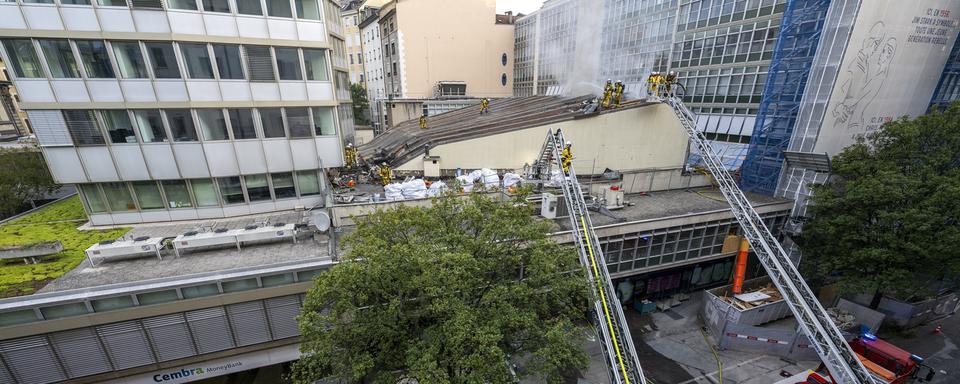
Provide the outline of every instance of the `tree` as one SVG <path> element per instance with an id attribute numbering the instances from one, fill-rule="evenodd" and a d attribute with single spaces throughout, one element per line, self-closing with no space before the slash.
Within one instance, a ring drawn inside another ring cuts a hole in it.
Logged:
<path id="1" fill-rule="evenodd" d="M 354 118 L 355 122 L 362 124 L 367 124 L 367 120 L 365 116 L 369 104 L 365 89 L 362 85 L 354 83 L 355 84 L 351 84 L 351 94 Z"/>
<path id="2" fill-rule="evenodd" d="M 18 213 L 29 201 L 40 198 L 45 194 L 55 192 L 60 187 L 53 180 L 39 151 L 34 148 L 0 148 L 0 217 L 7 217 Z"/>
<path id="3" fill-rule="evenodd" d="M 884 125 L 880 130 L 861 138 L 832 159 L 833 173 L 828 183 L 813 187 L 810 207 L 811 219 L 805 226 L 800 240 L 806 262 L 818 276 L 826 276 L 838 283 L 842 291 L 849 293 L 873 292 L 871 307 L 876 308 L 884 294 L 905 300 L 928 297 L 947 286 L 960 272 L 960 192 L 960 104 L 955 104 L 942 112 L 934 112 L 912 120 L 903 119 Z"/>
<path id="4" fill-rule="evenodd" d="M 513 383 L 507 364 L 513 355 L 523 357 L 527 374 L 536 374 L 558 383 L 562 375 L 586 367 L 588 360 L 582 348 L 584 331 L 576 324 L 585 324 L 589 309 L 587 288 L 574 249 L 557 244 L 547 237 L 551 223 L 536 220 L 522 198 L 504 202 L 475 193 L 467 197 L 445 196 L 434 200 L 430 207 L 398 207 L 357 219 L 357 229 L 345 238 L 346 252 L 338 265 L 317 277 L 314 287 L 309 291 L 299 319 L 303 357 L 294 364 L 292 378 L 303 383 L 334 376 L 346 382 L 394 383 L 401 377 L 415 378 L 421 383 Z"/>

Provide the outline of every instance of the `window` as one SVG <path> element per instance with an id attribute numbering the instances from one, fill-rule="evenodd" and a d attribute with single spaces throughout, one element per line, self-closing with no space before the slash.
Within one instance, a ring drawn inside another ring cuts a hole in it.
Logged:
<path id="1" fill-rule="evenodd" d="M 276 61 L 279 77 L 282 80 L 302 80 L 302 76 L 299 63 L 300 62 L 296 48 L 275 48 Z"/>
<path id="2" fill-rule="evenodd" d="M 79 186 L 87 206 L 91 213 L 101 213 L 106 212 L 107 209 L 99 189 L 95 184 L 81 184 Z"/>
<path id="3" fill-rule="evenodd" d="M 304 64 L 306 71 L 307 80 L 320 81 L 329 81 L 326 60 L 326 51 L 322 49 L 317 49 L 303 48 Z"/>
<path id="4" fill-rule="evenodd" d="M 189 78 L 194 79 L 213 79 L 214 77 L 212 68 L 210 62 L 209 52 L 206 44 L 180 43 L 181 52 L 185 61 Z"/>
<path id="5" fill-rule="evenodd" d="M 280 173 L 278 174 L 271 174 L 272 184 L 273 182 L 274 194 L 277 199 L 297 197 L 294 186 L 293 175 L 290 173 Z"/>
<path id="6" fill-rule="evenodd" d="M 249 290 L 258 288 L 258 286 L 256 278 L 250 278 L 246 279 L 229 281 L 225 281 L 221 283 L 222 288 L 224 293 L 236 292 Z"/>
<path id="7" fill-rule="evenodd" d="M 87 77 L 92 78 L 113 78 L 115 77 L 109 56 L 105 45 L 103 41 L 95 40 L 80 40 L 75 42 L 79 52 L 81 60 L 86 70 Z"/>
<path id="8" fill-rule="evenodd" d="M 162 291 L 148 292 L 145 293 L 137 294 L 137 298 L 140 305 L 148 305 L 157 304 L 179 300 L 176 290 L 166 290 Z"/>
<path id="9" fill-rule="evenodd" d="M 503 73 L 502 72 L 501 79 L 501 84 L 506 87 L 508 80 L 507 74 Z"/>
<path id="10" fill-rule="evenodd" d="M 154 76 L 159 79 L 168 78 L 177 79 L 181 77 L 174 51 L 171 43 L 144 43 L 154 72 Z"/>
<path id="11" fill-rule="evenodd" d="M 312 136 L 308 108 L 306 107 L 299 107 L 293 108 L 289 107 L 285 108 L 288 128 L 289 128 L 289 137 L 293 138 L 300 137 L 308 137 Z"/>
<path id="12" fill-rule="evenodd" d="M 13 40 L 4 40 L 3 44 L 8 55 L 15 72 L 18 77 L 29 78 L 40 78 L 45 77 L 42 68 L 31 40 L 27 39 L 17 39 Z"/>
<path id="13" fill-rule="evenodd" d="M 297 272 L 297 280 L 300 282 L 305 282 L 313 280 L 317 276 L 321 273 L 321 270 L 308 270 L 302 271 Z"/>
<path id="14" fill-rule="evenodd" d="M 61 0 L 61 4 L 78 5 L 90 5 L 90 4 L 89 0 Z M 52 1 L 49 2 L 52 3 Z"/>
<path id="15" fill-rule="evenodd" d="M 162 184 L 167 201 L 167 206 L 170 208 L 185 208 L 192 207 L 192 205 L 188 189 L 185 181 L 181 180 L 165 180 L 160 183 Z"/>
<path id="16" fill-rule="evenodd" d="M 38 320 L 37 316 L 32 308 L 30 309 L 19 310 L 0 313 L 0 326 L 6 326 L 26 323 L 33 322 Z"/>
<path id="17" fill-rule="evenodd" d="M 81 146 L 86 145 L 104 145 L 105 141 L 100 131 L 96 120 L 93 111 L 89 110 L 63 110 L 62 112 L 66 125 L 75 145 Z"/>
<path id="18" fill-rule="evenodd" d="M 198 298 L 216 295 L 220 293 L 218 288 L 216 284 L 205 284 L 201 285 L 181 288 L 181 293 L 184 299 Z"/>
<path id="19" fill-rule="evenodd" d="M 299 171 L 296 173 L 297 179 L 297 183 L 300 191 L 300 195 L 303 196 L 314 195 L 319 194 L 320 191 L 318 179 L 316 171 Z"/>
<path id="20" fill-rule="evenodd" d="M 136 206 L 125 183 L 119 182 L 101 183 L 107 201 L 112 212 L 125 211 L 131 211 L 136 210 Z"/>
<path id="21" fill-rule="evenodd" d="M 507 53 L 502 53 L 501 60 L 502 66 L 506 66 L 508 61 L 508 58 Z"/>
<path id="22" fill-rule="evenodd" d="M 144 143 L 159 142 L 166 142 L 166 136 L 159 110 L 134 110 L 133 112 L 136 123 L 138 127 L 141 139 Z"/>
<path id="23" fill-rule="evenodd" d="M 195 126 L 189 109 L 169 109 L 164 111 L 165 112 L 170 129 L 172 139 L 177 142 L 197 141 L 198 140 Z"/>
<path id="24" fill-rule="evenodd" d="M 23 0 L 23 3 L 43 4 L 52 4 L 55 3 L 51 0 Z"/>
<path id="25" fill-rule="evenodd" d="M 57 78 L 79 78 L 80 74 L 71 46 L 67 40 L 52 40 L 42 39 L 38 41 L 46 61 L 52 77 Z"/>
<path id="26" fill-rule="evenodd" d="M 352 53 L 350 54 L 349 55 L 349 61 L 352 66 L 354 63 L 354 57 Z"/>
<path id="27" fill-rule="evenodd" d="M 72 303 L 40 308 L 41 313 L 44 319 L 48 320 L 84 314 L 88 313 L 87 309 L 84 303 Z"/>
<path id="28" fill-rule="evenodd" d="M 334 107 L 311 107 L 314 120 L 314 129 L 316 135 L 321 136 L 335 135 L 336 131 L 334 113 Z"/>
<path id="29" fill-rule="evenodd" d="M 137 141 L 132 125 L 126 110 L 101 110 L 100 114 L 111 142 L 115 144 L 122 143 L 136 143 Z"/>
<path id="30" fill-rule="evenodd" d="M 194 196 L 198 207 L 218 206 L 219 203 L 215 188 L 212 180 L 208 179 L 197 179 L 191 180 L 191 184 Z"/>
<path id="31" fill-rule="evenodd" d="M 252 110 L 247 108 L 241 109 L 228 109 L 228 113 L 234 137 L 235 140 L 248 139 L 253 139 L 257 138 L 256 132 L 252 115 Z"/>
<path id="32" fill-rule="evenodd" d="M 247 194 L 251 202 L 255 201 L 270 200 L 271 197 L 266 175 L 260 174 L 262 175 L 251 175 L 243 176 L 246 184 Z"/>
<path id="33" fill-rule="evenodd" d="M 98 4 L 102 6 L 113 6 L 126 7 L 127 5 L 126 1 L 124 0 L 97 0 Z"/>
<path id="34" fill-rule="evenodd" d="M 219 140 L 225 140 L 229 139 L 226 124 L 226 120 L 221 109 L 197 109 L 196 111 L 201 132 L 204 140 L 208 141 Z"/>
<path id="35" fill-rule="evenodd" d="M 160 209 L 164 208 L 164 202 L 157 184 L 153 181 L 140 181 L 131 183 L 137 197 L 141 209 Z"/>
<path id="36" fill-rule="evenodd" d="M 461 96 L 465 95 L 466 84 L 440 83 L 440 91 L 441 96 Z"/>
<path id="37" fill-rule="evenodd" d="M 195 10 L 197 10 L 197 5 L 196 0 L 168 0 L 167 2 L 168 6 L 172 9 Z"/>
<path id="38" fill-rule="evenodd" d="M 261 108 L 259 109 L 261 124 L 265 138 L 285 137 L 281 108 Z"/>
<path id="39" fill-rule="evenodd" d="M 303 19 L 316 20 L 320 20 L 320 10 L 318 4 L 318 0 L 294 0 L 294 4 L 296 8 L 297 12 L 297 17 Z"/>
<path id="40" fill-rule="evenodd" d="M 229 4 L 227 0 L 202 0 L 203 9 L 207 12 L 215 12 L 230 13 Z"/>
<path id="41" fill-rule="evenodd" d="M 261 7 L 260 0 L 237 0 L 237 12 L 241 14 L 252 15 L 263 15 Z"/>
<path id="42" fill-rule="evenodd" d="M 247 66 L 250 81 L 275 81 L 275 77 L 273 67 L 273 61 L 269 46 L 247 45 L 243 45 L 246 54 Z"/>
<path id="43" fill-rule="evenodd" d="M 280 17 L 292 17 L 292 14 L 289 0 L 266 0 L 267 11 L 269 16 Z"/>
<path id="44" fill-rule="evenodd" d="M 239 176 L 237 177 L 227 177 L 225 178 L 219 178 L 218 181 L 222 199 L 227 204 L 244 203 L 245 201 Z"/>
<path id="45" fill-rule="evenodd" d="M 135 42 L 118 42 L 116 41 L 111 43 L 121 76 L 124 78 L 147 78 L 148 76 L 145 63 L 140 48 L 139 43 Z"/>
<path id="46" fill-rule="evenodd" d="M 240 57 L 239 46 L 235 45 L 231 45 L 213 44 L 213 50 L 220 79 L 244 79 L 244 76 Z"/>
<path id="47" fill-rule="evenodd" d="M 264 276 L 260 277 L 263 288 L 289 284 L 294 283 L 293 273 L 287 273 L 283 274 Z"/>

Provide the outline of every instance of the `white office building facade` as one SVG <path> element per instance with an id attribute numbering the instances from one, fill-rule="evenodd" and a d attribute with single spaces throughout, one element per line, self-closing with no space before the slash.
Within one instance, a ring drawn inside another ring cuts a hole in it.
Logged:
<path id="1" fill-rule="evenodd" d="M 352 130 L 349 101 L 348 83 L 337 78 L 346 76 L 338 5 L 330 0 L 113 0 L 38 0 L 0 3 L 0 54 L 7 65 L 55 181 L 65 184 L 76 184 L 93 225 L 104 225 L 229 217 L 320 204 L 321 168 L 342 165 L 343 132 Z"/>

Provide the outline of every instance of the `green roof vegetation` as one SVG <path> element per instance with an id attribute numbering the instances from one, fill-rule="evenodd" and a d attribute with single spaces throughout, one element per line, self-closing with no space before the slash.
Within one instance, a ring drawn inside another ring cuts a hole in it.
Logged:
<path id="1" fill-rule="evenodd" d="M 29 245 L 46 241 L 60 240 L 64 247 L 64 251 L 56 255 L 44 257 L 39 264 L 24 264 L 22 259 L 0 260 L 0 297 L 7 297 L 31 294 L 44 286 L 48 282 L 59 277 L 76 267 L 85 257 L 84 250 L 93 244 L 103 240 L 118 238 L 127 232 L 128 228 L 104 230 L 77 230 L 79 226 L 86 222 L 87 218 L 78 197 L 74 197 L 49 205 L 33 213 L 0 225 L 0 247 L 9 246 Z"/>

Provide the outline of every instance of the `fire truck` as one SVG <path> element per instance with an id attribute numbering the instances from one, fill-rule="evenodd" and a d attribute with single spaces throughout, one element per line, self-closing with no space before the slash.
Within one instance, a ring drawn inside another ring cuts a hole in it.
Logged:
<path id="1" fill-rule="evenodd" d="M 923 359 L 869 333 L 866 333 L 848 342 L 851 347 L 857 355 L 864 367 L 868 369 L 876 381 L 889 384 L 903 384 L 931 382 L 936 372 L 930 367 L 923 364 Z M 805 371 L 780 381 L 774 384 L 837 384 L 822 362 L 818 369 Z"/>

